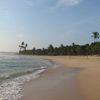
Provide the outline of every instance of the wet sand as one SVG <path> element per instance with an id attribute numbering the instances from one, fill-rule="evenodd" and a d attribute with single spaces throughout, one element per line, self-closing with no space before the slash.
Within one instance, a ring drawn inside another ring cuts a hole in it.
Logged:
<path id="1" fill-rule="evenodd" d="M 60 64 L 64 65 L 64 66 L 56 67 L 48 69 L 40 76 L 40 78 L 33 80 L 25 84 L 23 89 L 22 93 L 24 96 L 20 99 L 23 100 L 100 100 L 100 58 L 98 57 L 92 56 L 94 57 L 89 57 L 87 60 L 87 57 L 80 56 L 76 57 L 72 56 L 73 57 L 63 56 L 46 56 L 44 57 L 42 56 L 38 58 L 49 59 L 50 59 Z M 67 67 L 64 67 L 65 65 Z"/>
<path id="2" fill-rule="evenodd" d="M 77 85 L 79 86 L 80 90 L 80 92 L 84 98 L 84 100 L 100 100 L 100 57 L 96 56 L 89 56 L 88 58 L 85 56 L 54 56 L 50 57 L 42 57 L 48 59 L 52 59 L 54 61 L 64 65 L 67 67 L 74 68 L 79 67 L 77 68 L 81 68 L 84 70 L 80 71 L 80 72 L 77 77 Z"/>
<path id="3" fill-rule="evenodd" d="M 23 90 L 22 94 L 25 95 L 20 99 L 23 100 L 83 100 L 79 91 L 77 84 L 76 77 L 80 70 L 81 69 L 69 68 L 62 66 L 57 65 L 55 66 L 54 66 L 48 69 L 44 72 L 43 72 L 39 78 L 31 81 L 25 84 Z"/>

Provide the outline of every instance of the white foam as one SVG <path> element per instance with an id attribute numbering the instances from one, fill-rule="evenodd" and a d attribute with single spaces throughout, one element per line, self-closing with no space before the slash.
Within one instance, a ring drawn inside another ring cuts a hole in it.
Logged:
<path id="1" fill-rule="evenodd" d="M 37 78 L 41 75 L 39 74 L 45 71 L 45 69 L 40 69 L 42 70 L 39 70 L 34 73 L 26 75 L 21 76 L 17 78 L 13 79 L 10 81 L 6 82 L 1 85 L 0 86 L 0 100 L 17 100 L 21 98 L 23 96 L 19 93 L 22 91 L 22 86 L 24 83 L 36 78 Z"/>

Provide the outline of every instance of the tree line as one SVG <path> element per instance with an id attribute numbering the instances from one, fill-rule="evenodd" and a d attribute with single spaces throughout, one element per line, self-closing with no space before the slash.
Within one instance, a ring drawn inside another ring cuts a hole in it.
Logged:
<path id="1" fill-rule="evenodd" d="M 19 54 L 23 54 L 34 55 L 100 55 L 100 42 L 98 41 L 100 37 L 100 34 L 97 32 L 93 32 L 92 35 L 93 39 L 94 37 L 94 42 L 90 44 L 79 45 L 79 44 L 72 43 L 72 45 L 65 45 L 61 44 L 59 47 L 55 47 L 51 44 L 47 47 L 49 48 L 45 48 L 39 49 L 34 48 L 31 50 L 26 50 L 26 49 L 28 45 L 25 45 L 25 44 L 23 41 L 22 44 L 19 46 L 20 48 Z M 21 50 L 21 46 L 23 49 L 24 50 Z"/>

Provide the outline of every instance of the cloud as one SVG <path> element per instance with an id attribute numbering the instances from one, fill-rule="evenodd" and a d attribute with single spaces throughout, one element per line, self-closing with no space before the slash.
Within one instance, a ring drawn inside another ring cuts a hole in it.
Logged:
<path id="1" fill-rule="evenodd" d="M 42 12 L 46 13 L 44 12 L 54 11 L 56 9 L 63 7 L 68 7 L 77 5 L 81 3 L 81 1 L 84 1 L 82 0 L 54 0 L 52 4 L 52 5 L 49 6 L 48 4 L 49 4 L 53 1 L 47 0 L 24 0 L 24 3 L 28 6 L 32 8 L 33 7 L 39 8 L 38 9 L 43 7 L 43 9 L 39 9 L 43 11 Z M 47 5 L 48 5 L 48 6 L 47 7 Z"/>
<path id="2" fill-rule="evenodd" d="M 70 5 L 71 6 L 72 5 L 76 5 L 80 3 L 82 1 L 80 0 L 58 0 L 58 4 L 67 6 Z"/>
<path id="3" fill-rule="evenodd" d="M 52 7 L 52 8 L 56 8 L 61 6 L 73 6 L 73 5 L 76 5 L 79 4 L 82 0 L 56 0 L 56 3 L 55 0 L 54 0 L 54 3 L 55 3 L 55 7 Z M 39 5 L 42 5 L 50 2 L 50 0 L 43 0 L 41 1 L 41 0 L 24 0 L 24 2 L 27 5 L 31 7 L 32 7 L 39 4 Z M 39 3 L 37 4 L 37 3 Z M 41 3 L 41 4 L 40 4 Z"/>
<path id="4" fill-rule="evenodd" d="M 50 8 L 56 9 L 55 8 L 70 6 L 74 6 L 80 4 L 80 2 L 83 0 L 57 0 L 56 5 Z"/>
<path id="5" fill-rule="evenodd" d="M 36 7 L 43 6 L 44 3 L 45 5 L 46 0 L 24 0 L 24 2 L 27 6 L 32 7 Z M 48 1 L 49 1 L 50 0 L 48 0 Z"/>
<path id="6" fill-rule="evenodd" d="M 52 5 L 48 7 L 48 8 L 43 11 L 45 12 L 54 11 L 56 9 L 63 7 L 63 8 L 66 7 L 75 6 L 81 3 L 81 1 L 84 1 L 82 0 L 56 0 L 55 4 L 52 6 Z M 50 0 L 48 0 L 48 1 L 49 1 Z"/>

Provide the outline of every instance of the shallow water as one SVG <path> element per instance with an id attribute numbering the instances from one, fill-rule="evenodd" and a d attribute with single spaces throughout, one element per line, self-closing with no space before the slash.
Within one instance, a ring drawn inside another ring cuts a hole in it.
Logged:
<path id="1" fill-rule="evenodd" d="M 31 73 L 39 69 L 41 69 L 42 65 L 43 67 L 47 67 L 46 63 L 41 59 L 35 58 L 37 57 L 29 56 L 23 56 L 19 55 L 21 56 L 14 54 L 9 54 L 5 53 L 7 54 L 1 53 L 0 56 L 0 80 L 7 79 L 20 76 L 22 75 Z"/>
<path id="2" fill-rule="evenodd" d="M 21 96 L 20 91 L 21 93 L 22 87 L 22 83 L 23 85 L 26 81 L 30 81 L 32 79 L 39 77 L 39 74 L 44 71 L 47 67 L 52 66 L 50 65 L 54 63 L 51 63 L 48 59 L 48 62 L 46 59 L 46 61 L 42 59 L 40 59 L 36 57 L 30 56 L 18 55 L 16 54 L 0 53 L 0 100 L 16 100 L 20 98 Z"/>

